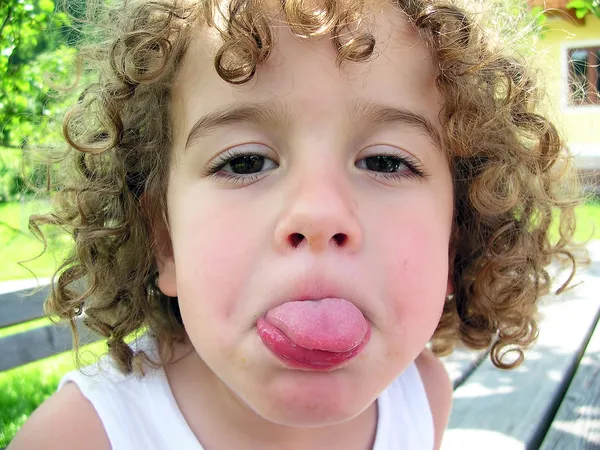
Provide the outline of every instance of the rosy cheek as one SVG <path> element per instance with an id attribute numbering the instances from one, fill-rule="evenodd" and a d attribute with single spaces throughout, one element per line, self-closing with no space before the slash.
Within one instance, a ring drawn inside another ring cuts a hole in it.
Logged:
<path id="1" fill-rule="evenodd" d="M 392 251 L 388 252 L 387 261 L 390 294 L 392 315 L 401 323 L 408 321 L 425 324 L 437 320 L 440 308 L 443 303 L 448 274 L 447 269 L 447 254 L 448 242 L 442 229 L 426 222 L 416 222 L 408 223 L 404 221 L 400 228 Z"/>
<path id="2" fill-rule="evenodd" d="M 246 280 L 253 257 L 256 257 L 256 249 L 251 248 L 254 240 L 247 223 L 241 220 L 236 213 L 226 209 L 217 210 L 206 208 L 203 213 L 190 217 L 179 231 L 179 249 L 181 253 L 176 255 L 178 284 L 190 294 L 181 300 L 188 301 L 188 297 L 198 304 L 192 306 L 197 310 L 210 311 L 207 315 L 215 320 L 227 320 L 235 313 L 238 306 L 236 302 L 241 298 L 240 291 Z"/>

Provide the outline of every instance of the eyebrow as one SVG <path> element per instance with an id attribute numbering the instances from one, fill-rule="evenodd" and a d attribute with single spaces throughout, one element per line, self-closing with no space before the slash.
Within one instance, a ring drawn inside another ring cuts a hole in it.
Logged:
<path id="1" fill-rule="evenodd" d="M 294 117 L 286 106 L 278 101 L 265 103 L 243 103 L 224 107 L 203 116 L 194 124 L 189 133 L 185 145 L 186 150 L 195 141 L 216 128 L 228 125 L 243 123 L 251 123 L 259 125 L 278 125 L 287 128 L 293 121 Z M 438 147 L 441 145 L 441 138 L 438 131 L 431 121 L 424 116 L 407 108 L 390 106 L 363 100 L 356 100 L 350 104 L 350 123 L 365 121 L 371 125 L 403 124 L 418 128 L 422 132 Z"/>
<path id="2" fill-rule="evenodd" d="M 271 102 L 269 103 L 256 104 L 246 103 L 224 107 L 203 116 L 194 124 L 188 135 L 185 146 L 186 149 L 195 141 L 216 128 L 228 125 L 243 123 L 253 123 L 259 125 L 279 125 L 286 128 L 291 122 L 293 118 L 291 113 L 281 102 Z"/>
<path id="3" fill-rule="evenodd" d="M 441 148 L 442 140 L 440 134 L 434 124 L 426 117 L 408 108 L 384 105 L 370 101 L 358 100 L 353 103 L 352 114 L 352 118 L 357 121 L 365 121 L 370 124 L 375 125 L 387 125 L 402 124 L 409 125 L 416 128 L 430 138 L 436 147 Z"/>

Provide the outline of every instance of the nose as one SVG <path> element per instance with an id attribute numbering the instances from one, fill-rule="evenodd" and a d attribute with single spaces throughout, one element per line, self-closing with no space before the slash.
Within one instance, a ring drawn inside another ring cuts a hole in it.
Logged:
<path id="1" fill-rule="evenodd" d="M 275 239 L 277 248 L 284 251 L 303 248 L 314 253 L 320 253 L 325 251 L 329 248 L 336 249 L 342 249 L 348 252 L 356 252 L 362 245 L 363 233 L 358 214 L 358 207 L 349 184 L 340 179 L 335 179 L 330 175 L 313 173 L 298 180 L 288 196 L 286 196 L 288 202 L 275 229 Z"/>

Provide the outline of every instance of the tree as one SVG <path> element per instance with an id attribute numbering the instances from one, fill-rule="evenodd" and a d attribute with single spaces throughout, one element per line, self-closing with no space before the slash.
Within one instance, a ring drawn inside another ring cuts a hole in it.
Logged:
<path id="1" fill-rule="evenodd" d="M 591 13 L 600 19 L 600 0 L 574 0 L 569 2 L 566 6 L 569 9 L 575 10 L 576 17 L 579 19 L 582 19 Z"/>
<path id="2" fill-rule="evenodd" d="M 57 84 L 66 83 L 72 72 L 72 60 L 76 51 L 65 44 L 64 32 L 69 26 L 69 16 L 62 12 L 56 11 L 54 0 L 3 0 L 0 4 L 0 146 L 11 147 L 20 147 L 26 145 L 27 140 L 35 136 L 41 138 L 46 134 L 40 127 L 50 114 L 58 99 L 52 89 L 51 76 L 58 77 Z"/>

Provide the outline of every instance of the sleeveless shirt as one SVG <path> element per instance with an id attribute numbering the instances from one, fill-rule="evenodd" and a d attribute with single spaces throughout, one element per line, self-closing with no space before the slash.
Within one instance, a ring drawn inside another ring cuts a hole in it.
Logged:
<path id="1" fill-rule="evenodd" d="M 104 357 L 96 364 L 67 373 L 60 382 L 58 390 L 70 382 L 75 383 L 88 401 L 92 404 L 104 427 L 113 450 L 203 450 L 202 446 L 189 427 L 174 398 L 164 370 L 148 368 L 144 377 L 132 374 L 124 375 L 112 364 L 110 358 Z M 378 414 L 376 434 L 373 450 L 432 450 L 434 445 L 434 428 L 432 415 L 421 378 L 414 361 L 377 399 Z"/>

